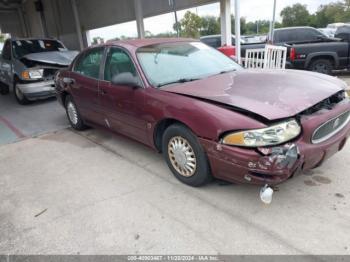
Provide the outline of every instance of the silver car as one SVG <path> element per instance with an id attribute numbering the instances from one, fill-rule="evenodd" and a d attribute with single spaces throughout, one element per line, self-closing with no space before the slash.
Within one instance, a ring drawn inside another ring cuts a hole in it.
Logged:
<path id="1" fill-rule="evenodd" d="M 0 94 L 8 94 L 12 89 L 18 104 L 27 104 L 31 101 L 55 96 L 54 79 L 55 74 L 59 69 L 67 68 L 78 53 L 77 51 L 69 51 L 60 41 L 53 39 L 32 39 L 9 39 L 5 42 L 0 59 Z"/>

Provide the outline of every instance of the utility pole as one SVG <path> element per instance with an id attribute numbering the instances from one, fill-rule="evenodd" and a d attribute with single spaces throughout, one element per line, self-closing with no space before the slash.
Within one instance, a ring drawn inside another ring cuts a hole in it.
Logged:
<path id="1" fill-rule="evenodd" d="M 272 21 L 270 23 L 269 38 L 269 40 L 272 44 L 274 32 L 275 19 L 276 11 L 276 1 L 278 0 L 274 0 L 273 10 L 273 14 Z"/>
<path id="2" fill-rule="evenodd" d="M 236 0 L 234 1 L 235 7 L 234 5 L 235 15 L 235 39 L 236 55 L 237 61 L 240 65 L 241 63 L 241 42 L 240 44 L 241 39 L 241 35 L 240 33 L 241 29 L 240 18 L 241 18 L 240 13 L 240 0 Z"/>
<path id="3" fill-rule="evenodd" d="M 175 18 L 175 22 L 177 34 L 177 37 L 180 37 L 180 35 L 178 21 L 176 6 L 175 0 L 169 0 L 169 6 L 171 6 L 173 10 Z"/>

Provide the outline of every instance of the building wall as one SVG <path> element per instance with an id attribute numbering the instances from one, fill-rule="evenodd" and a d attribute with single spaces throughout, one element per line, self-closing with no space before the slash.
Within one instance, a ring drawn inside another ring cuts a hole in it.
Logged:
<path id="1" fill-rule="evenodd" d="M 0 29 L 2 33 L 11 33 L 11 35 L 18 37 L 22 36 L 22 30 L 21 26 L 20 21 L 17 10 L 2 10 L 4 11 L 0 11 Z"/>
<path id="2" fill-rule="evenodd" d="M 78 40 L 75 29 L 75 23 L 72 11 L 70 0 L 42 0 L 44 12 L 45 19 L 46 23 L 43 26 L 40 13 L 35 10 L 35 0 L 27 0 L 23 6 L 24 18 L 28 28 L 28 32 L 31 37 L 44 37 L 44 26 L 46 26 L 49 37 L 53 37 L 58 39 L 62 41 L 68 48 L 74 50 L 78 50 L 79 48 Z"/>

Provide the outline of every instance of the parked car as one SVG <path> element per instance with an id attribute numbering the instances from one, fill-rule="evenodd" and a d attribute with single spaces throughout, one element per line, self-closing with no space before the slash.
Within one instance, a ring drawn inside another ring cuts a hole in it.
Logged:
<path id="1" fill-rule="evenodd" d="M 210 46 L 217 49 L 221 47 L 222 47 L 221 40 L 221 35 L 207 35 L 209 36 L 204 36 L 200 37 L 200 41 L 201 41 L 209 46 Z M 235 45 L 235 37 L 233 34 L 232 39 L 232 45 Z M 245 43 L 244 39 L 241 39 L 241 44 L 243 44 Z"/>
<path id="2" fill-rule="evenodd" d="M 6 39 L 0 59 L 0 93 L 4 95 L 9 93 L 11 88 L 19 104 L 27 104 L 31 101 L 55 96 L 54 85 L 54 74 L 60 69 L 67 68 L 78 53 L 77 51 L 68 51 L 64 45 L 60 41 L 53 39 L 38 39 L 34 38 L 30 39 Z"/>
<path id="3" fill-rule="evenodd" d="M 349 59 L 349 42 L 338 39 L 328 37 L 318 30 L 311 27 L 291 27 L 285 28 L 275 29 L 272 43 L 276 45 L 283 45 L 288 47 L 287 67 L 291 68 L 308 70 L 327 74 L 331 74 L 333 70 L 348 68 L 350 64 Z M 242 55 L 245 56 L 245 50 L 252 48 L 264 48 L 266 43 L 263 43 L 250 45 L 248 44 L 242 45 Z"/>
<path id="4" fill-rule="evenodd" d="M 145 144 L 162 153 L 170 169 L 177 178 L 184 183 L 193 186 L 202 186 L 214 177 L 232 182 L 271 185 L 281 183 L 300 171 L 317 167 L 335 153 L 342 149 L 350 134 L 350 102 L 344 90 L 346 85 L 343 81 L 329 76 L 315 73 L 292 70 L 260 70 L 246 70 L 218 51 L 196 40 L 180 39 L 145 39 L 121 41 L 90 48 L 82 52 L 67 70 L 60 70 L 55 79 L 58 101 L 64 106 L 71 125 L 75 130 L 82 130 L 87 126 L 93 126 L 119 133 Z"/>
<path id="5" fill-rule="evenodd" d="M 318 30 L 328 37 L 331 38 L 333 38 L 335 34 L 336 30 L 337 29 L 327 28 L 317 28 L 317 30 Z"/>

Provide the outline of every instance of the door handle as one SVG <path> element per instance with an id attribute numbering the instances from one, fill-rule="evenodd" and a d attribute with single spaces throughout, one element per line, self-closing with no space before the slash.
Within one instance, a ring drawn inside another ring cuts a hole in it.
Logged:
<path id="1" fill-rule="evenodd" d="M 106 95 L 107 93 L 107 91 L 103 89 L 101 89 L 100 92 L 101 95 Z"/>

